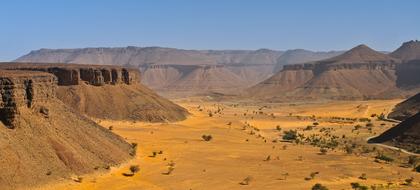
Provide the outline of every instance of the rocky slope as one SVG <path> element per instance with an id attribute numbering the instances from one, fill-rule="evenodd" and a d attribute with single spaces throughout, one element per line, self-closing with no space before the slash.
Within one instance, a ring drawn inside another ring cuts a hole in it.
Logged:
<path id="1" fill-rule="evenodd" d="M 125 48 L 95 48 L 73 49 L 44 49 L 33 51 L 28 54 L 17 59 L 18 62 L 51 62 L 93 64 L 126 65 L 134 66 L 139 68 L 143 74 L 142 81 L 145 85 L 165 96 L 202 94 L 214 92 L 229 93 L 235 93 L 242 89 L 252 86 L 266 79 L 272 75 L 275 69 L 281 69 L 283 65 L 323 59 L 339 54 L 339 52 L 314 52 L 303 50 L 296 50 L 286 51 L 283 57 L 283 52 L 263 49 L 253 51 L 247 50 L 186 50 L 169 48 L 153 47 L 139 48 L 141 47 L 127 47 Z"/>
<path id="2" fill-rule="evenodd" d="M 382 143 L 397 147 L 416 153 L 420 153 L 420 113 L 418 113 L 406 119 L 402 122 L 394 127 L 386 131 L 377 137 L 369 140 L 370 143 Z"/>
<path id="3" fill-rule="evenodd" d="M 137 69 L 133 69 L 115 66 L 88 65 L 68 64 L 53 64 L 31 63 L 0 63 L 0 69 L 40 71 L 53 74 L 58 80 L 57 97 L 69 106 L 82 113 L 84 113 L 91 117 L 104 119 L 123 120 L 138 120 L 155 122 L 170 121 L 175 121 L 184 119 L 188 113 L 185 109 L 159 96 L 151 90 L 140 84 L 140 73 Z"/>
<path id="4" fill-rule="evenodd" d="M 403 43 L 403 45 L 396 50 L 390 54 L 390 56 L 403 60 L 404 62 L 412 60 L 419 60 L 420 58 L 420 42 L 416 40 L 415 41 L 411 40 L 413 41 L 410 41 Z"/>
<path id="5" fill-rule="evenodd" d="M 364 45 L 360 45 L 338 56 L 332 58 L 310 63 L 290 65 L 285 66 L 281 71 L 265 81 L 249 89 L 248 92 L 255 97 L 259 97 L 275 99 L 280 98 L 307 99 L 357 99 L 380 98 L 387 98 L 388 95 L 397 90 L 396 83 L 397 77 L 395 73 L 396 66 L 401 62 L 397 59 L 375 51 Z"/>
<path id="6" fill-rule="evenodd" d="M 121 138 L 108 130 L 98 125 L 84 116 L 73 111 L 55 97 L 55 92 L 58 87 L 56 76 L 44 72 L 24 71 L 0 71 L 0 147 L 0 167 L 1 171 L 0 178 L 0 187 L 5 190 L 32 187 L 54 180 L 75 176 L 116 165 L 130 158 L 132 147 Z"/>
<path id="7" fill-rule="evenodd" d="M 394 119 L 402 121 L 420 112 L 420 93 L 417 94 L 396 105 L 392 112 L 388 115 L 388 117 Z"/>
<path id="8" fill-rule="evenodd" d="M 274 73 L 278 72 L 279 71 L 284 67 L 282 66 L 293 64 L 298 64 L 305 63 L 313 61 L 317 61 L 330 58 L 336 56 L 337 56 L 343 53 L 343 51 L 339 51 L 319 52 L 315 52 L 302 49 L 296 49 L 294 50 L 288 50 L 283 53 L 277 60 L 277 64 L 275 68 Z"/>

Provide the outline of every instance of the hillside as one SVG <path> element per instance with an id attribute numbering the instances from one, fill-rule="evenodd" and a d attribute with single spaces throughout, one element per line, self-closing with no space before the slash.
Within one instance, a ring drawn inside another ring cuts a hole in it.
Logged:
<path id="1" fill-rule="evenodd" d="M 390 118 L 402 121 L 420 112 L 420 93 L 417 94 L 396 105 L 394 109 L 392 111 L 388 116 Z"/>
<path id="2" fill-rule="evenodd" d="M 319 61 L 304 64 L 288 65 L 283 68 L 283 70 L 266 80 L 248 89 L 247 92 L 251 97 L 276 100 L 277 99 L 359 99 L 386 98 L 404 97 L 406 95 L 401 93 L 396 84 L 397 79 L 396 70 L 397 65 L 400 64 L 400 60 L 393 58 L 388 55 L 373 50 L 365 45 L 360 45 L 344 53 L 335 57 Z"/>
<path id="3" fill-rule="evenodd" d="M 304 50 L 292 50 L 284 52 L 265 49 L 254 50 L 187 50 L 170 48 L 152 47 L 127 47 L 125 48 L 94 48 L 72 49 L 42 49 L 34 51 L 17 59 L 16 62 L 35 62 L 68 63 L 95 64 L 116 65 L 133 66 L 139 68 L 142 73 L 141 77 L 143 84 L 165 96 L 180 96 L 211 93 L 236 93 L 240 90 L 250 87 L 268 78 L 273 74 L 275 70 L 281 69 L 284 65 L 298 63 L 308 61 L 313 61 L 331 57 L 341 52 L 315 52 Z"/>
<path id="4" fill-rule="evenodd" d="M 390 56 L 403 60 L 404 62 L 412 60 L 419 60 L 420 58 L 420 42 L 416 40 L 411 40 L 413 41 L 410 41 L 403 43 L 403 45 L 396 50 L 390 54 Z"/>
<path id="5" fill-rule="evenodd" d="M 1 114 L 0 119 L 0 153 L 1 157 L 0 164 L 0 183 L 1 189 L 7 190 L 37 186 L 55 180 L 72 177 L 117 165 L 131 158 L 129 154 L 132 150 L 131 146 L 120 137 L 70 109 L 55 97 L 56 79 L 53 75 L 41 72 L 19 71 L 0 71 L 0 91 L 1 98 L 0 110 Z"/>
<path id="6" fill-rule="evenodd" d="M 58 80 L 58 86 L 56 90 L 57 97 L 69 106 L 91 117 L 103 119 L 122 120 L 137 120 L 155 122 L 176 121 L 185 119 L 188 113 L 185 109 L 158 95 L 140 83 L 140 73 L 137 69 L 133 69 L 116 66 L 89 65 L 69 64 L 22 63 L 0 63 L 0 69 L 25 70 L 49 72 L 55 75 Z"/>
<path id="7" fill-rule="evenodd" d="M 418 113 L 406 119 L 402 122 L 394 127 L 386 131 L 377 137 L 369 140 L 370 143 L 382 143 L 400 148 L 416 153 L 420 153 L 420 113 Z"/>
<path id="8" fill-rule="evenodd" d="M 342 51 L 338 51 L 320 52 L 315 52 L 302 49 L 296 49 L 294 50 L 288 50 L 283 53 L 277 60 L 277 63 L 274 72 L 278 72 L 282 69 L 284 65 L 297 64 L 306 63 L 308 62 L 317 61 L 330 58 L 339 55 L 343 53 Z"/>

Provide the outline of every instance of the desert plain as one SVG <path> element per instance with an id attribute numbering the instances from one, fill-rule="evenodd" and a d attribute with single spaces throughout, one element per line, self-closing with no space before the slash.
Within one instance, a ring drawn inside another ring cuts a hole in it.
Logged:
<path id="1" fill-rule="evenodd" d="M 99 169 L 95 173 L 64 179 L 33 188 L 37 190 L 100 190 L 107 189 L 130 190 L 145 189 L 158 190 L 243 189 L 310 189 L 314 184 L 319 183 L 331 189 L 352 189 L 351 183 L 378 189 L 418 189 L 420 177 L 407 163 L 409 155 L 401 150 L 367 143 L 368 138 L 378 135 L 397 124 L 393 121 L 379 116 L 388 114 L 401 99 L 387 100 L 297 102 L 273 103 L 255 102 L 251 101 L 215 100 L 210 97 L 192 97 L 175 99 L 174 102 L 186 108 L 190 114 L 187 119 L 179 122 L 149 123 L 130 121 L 95 120 L 102 126 L 123 137 L 126 141 L 137 145 L 137 153 L 134 159 L 115 167 L 105 169 L 101 166 L 91 166 Z M 285 131 L 296 130 L 297 140 L 284 140 Z M 139 171 L 132 176 L 124 175 L 130 173 L 129 166 L 138 166 Z M 377 156 L 383 155 L 394 160 L 390 161 Z M 212 137 L 204 141 L 203 135 Z"/>

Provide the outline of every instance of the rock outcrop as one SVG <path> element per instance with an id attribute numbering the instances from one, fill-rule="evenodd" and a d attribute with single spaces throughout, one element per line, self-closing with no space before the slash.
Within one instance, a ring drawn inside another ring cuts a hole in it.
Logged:
<path id="1" fill-rule="evenodd" d="M 76 110 L 86 114 L 91 117 L 103 119 L 124 120 L 138 120 L 155 122 L 170 121 L 175 121 L 184 119 L 188 113 L 185 109 L 157 95 L 157 94 L 143 86 L 140 82 L 140 71 L 136 69 L 117 66 L 90 65 L 70 64 L 21 63 L 0 63 L 0 69 L 12 71 L 17 70 L 30 72 L 49 73 L 56 77 L 58 86 L 56 92 L 57 97 L 65 103 Z"/>
<path id="2" fill-rule="evenodd" d="M 4 71 L 0 70 L 0 119 L 7 127 L 12 128 L 18 125 L 19 110 L 22 107 L 32 108 L 36 104 L 42 104 L 46 102 L 55 97 L 56 83 L 56 79 L 53 75 L 46 73 L 34 72 L 12 71 Z"/>
<path id="3" fill-rule="evenodd" d="M 59 88 L 57 77 L 53 74 L 45 72 L 22 70 L 0 70 L 0 148 L 0 158 L 0 187 L 5 190 L 22 189 L 64 178 L 69 178 L 73 175 L 80 175 L 98 170 L 102 170 L 121 163 L 129 159 L 133 151 L 132 147 L 119 136 L 100 126 L 86 117 L 72 110 L 56 97 L 56 92 Z"/>
<path id="4" fill-rule="evenodd" d="M 404 62 L 397 58 L 375 51 L 364 45 L 360 45 L 338 56 L 332 58 L 319 61 L 302 64 L 288 65 L 284 66 L 283 70 L 266 80 L 254 86 L 247 90 L 248 96 L 259 98 L 275 100 L 294 99 L 373 99 L 402 98 L 411 95 L 417 91 L 420 80 L 416 73 L 418 65 L 417 62 Z"/>
<path id="5" fill-rule="evenodd" d="M 128 85 L 132 84 L 136 84 L 140 82 L 140 73 L 137 69 L 129 68 L 125 68 L 118 66 L 89 65 L 67 64 L 56 64 L 34 63 L 0 63 L 0 69 L 15 70 L 41 71 L 50 73 L 56 76 L 58 80 L 58 85 L 62 86 L 71 85 L 78 85 L 82 83 L 86 83 L 91 85 L 100 86 L 107 84 L 111 84 L 114 85 L 123 83 Z"/>
<path id="6" fill-rule="evenodd" d="M 410 41 L 403 43 L 401 47 L 400 47 L 396 50 L 394 52 L 390 53 L 390 56 L 397 58 L 405 62 L 413 60 L 420 60 L 420 41 L 415 40 L 411 40 L 413 41 Z"/>

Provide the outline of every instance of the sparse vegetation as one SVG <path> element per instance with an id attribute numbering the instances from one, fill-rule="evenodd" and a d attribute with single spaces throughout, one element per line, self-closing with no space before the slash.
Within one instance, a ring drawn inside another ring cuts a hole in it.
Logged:
<path id="1" fill-rule="evenodd" d="M 297 138 L 297 130 L 287 130 L 289 131 L 284 131 L 284 135 L 282 137 L 283 140 L 296 140 Z"/>
<path id="2" fill-rule="evenodd" d="M 328 188 L 327 187 L 322 185 L 323 184 L 317 183 L 310 189 L 313 190 L 328 190 Z"/>
<path id="3" fill-rule="evenodd" d="M 368 190 L 369 188 L 369 187 L 362 185 L 356 182 L 354 182 L 350 184 L 352 188 L 352 189 L 357 190 Z"/>
<path id="4" fill-rule="evenodd" d="M 360 177 L 359 175 L 359 179 L 366 180 L 367 180 L 367 175 L 364 173 L 362 173 Z"/>
<path id="5" fill-rule="evenodd" d="M 213 137 L 211 136 L 213 135 L 202 135 L 202 139 L 205 141 L 211 141 Z"/>
<path id="6" fill-rule="evenodd" d="M 394 160 L 394 159 L 382 153 L 379 153 L 375 158 L 379 160 L 382 160 L 386 162 L 393 162 Z"/>

